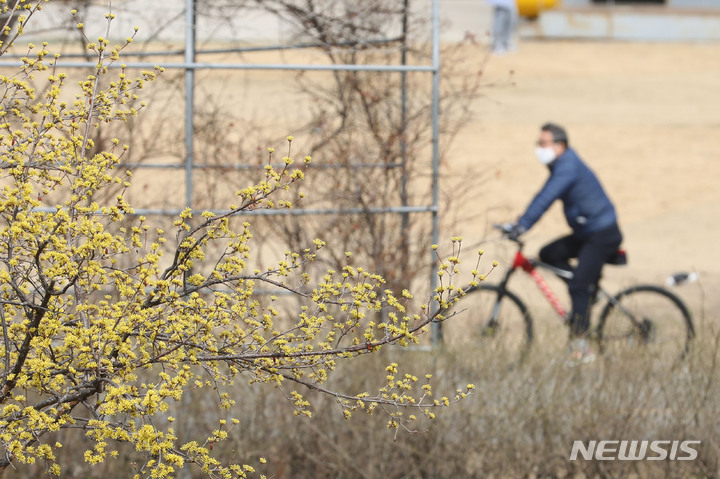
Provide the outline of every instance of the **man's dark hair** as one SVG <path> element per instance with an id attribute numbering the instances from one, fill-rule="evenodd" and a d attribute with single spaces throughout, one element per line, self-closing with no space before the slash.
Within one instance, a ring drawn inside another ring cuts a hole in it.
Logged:
<path id="1" fill-rule="evenodd" d="M 556 124 L 550 123 L 545 123 L 541 128 L 542 131 L 547 131 L 551 133 L 553 137 L 554 142 L 563 143 L 566 148 L 568 147 L 568 137 L 565 129 Z"/>

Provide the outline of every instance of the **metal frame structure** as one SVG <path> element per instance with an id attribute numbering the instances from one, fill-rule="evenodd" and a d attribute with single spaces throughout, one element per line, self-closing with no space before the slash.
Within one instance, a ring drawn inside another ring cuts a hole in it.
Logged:
<path id="1" fill-rule="evenodd" d="M 407 205 L 369 209 L 359 208 L 333 209 L 306 209 L 256 210 L 238 213 L 238 215 L 310 215 L 368 213 L 375 214 L 388 213 L 404 215 L 404 224 L 409 213 L 432 213 L 432 245 L 439 242 L 439 120 L 440 40 L 440 0 L 426 0 L 431 3 L 432 47 L 431 65 L 405 65 L 405 48 L 402 53 L 403 65 L 368 65 L 346 64 L 319 65 L 305 64 L 245 64 L 196 62 L 196 0 L 185 0 L 185 36 L 184 61 L 160 64 L 164 69 L 179 69 L 185 71 L 185 160 L 183 164 L 135 164 L 124 167 L 185 169 L 185 207 L 193 208 L 193 170 L 205 167 L 194 164 L 194 142 L 195 74 L 197 70 L 229 70 L 340 71 L 409 72 L 425 72 L 432 75 L 432 204 L 423 206 L 411 206 Z M 140 215 L 159 215 L 176 216 L 184 209 L 138 209 L 134 213 Z M 64 68 L 94 68 L 98 63 L 83 61 L 64 61 L 61 57 L 57 64 Z M 437 285 L 437 259 L 433 251 L 431 262 L 432 266 L 430 282 L 433 295 Z M 122 62 L 125 68 L 155 68 L 156 62 Z M 438 344 L 441 339 L 440 323 L 436 323 L 432 333 L 432 344 Z M 0 66 L 16 66 L 16 62 L 2 61 Z M 403 76 L 403 103 L 406 99 L 405 82 Z M 433 306 L 432 312 L 437 311 L 437 301 L 430 301 Z M 387 167 L 387 165 L 361 165 L 365 167 Z M 110 68 L 119 68 L 120 64 L 111 64 Z M 404 6 L 407 10 L 409 0 L 404 0 Z M 403 178 L 402 188 L 407 187 Z M 228 213 L 218 210 L 217 214 Z M 164 52 L 155 52 L 161 56 Z M 181 52 L 169 52 L 176 55 Z"/>

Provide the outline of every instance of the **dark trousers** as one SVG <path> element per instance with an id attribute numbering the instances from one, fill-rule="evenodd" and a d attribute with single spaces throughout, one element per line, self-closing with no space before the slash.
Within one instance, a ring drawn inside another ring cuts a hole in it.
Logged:
<path id="1" fill-rule="evenodd" d="M 576 336 L 583 336 L 588 332 L 590 325 L 590 299 L 597 287 L 601 274 L 603 266 L 617 251 L 622 241 L 622 235 L 616 223 L 615 225 L 585 236 L 568 235 L 552 242 L 542 248 L 539 254 L 540 260 L 555 267 L 573 271 L 573 277 L 568 282 L 568 288 L 572 304 L 572 309 L 570 317 L 571 335 Z M 573 268 L 569 263 L 570 258 L 577 258 L 577 265 Z"/>

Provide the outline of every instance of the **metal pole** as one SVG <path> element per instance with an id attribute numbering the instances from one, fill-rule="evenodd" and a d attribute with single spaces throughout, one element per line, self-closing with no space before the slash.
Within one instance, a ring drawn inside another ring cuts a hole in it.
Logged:
<path id="1" fill-rule="evenodd" d="M 185 173 L 186 177 L 185 194 L 185 207 L 192 208 L 193 202 L 193 179 L 194 129 L 194 89 L 195 69 L 186 67 L 185 72 Z M 196 29 L 195 0 L 186 0 L 185 10 L 185 48 L 184 59 L 186 64 L 194 63 L 196 59 L 195 53 Z M 192 389 L 188 389 L 182 396 L 181 400 L 182 404 L 181 408 L 186 410 L 192 403 Z M 187 421 L 182 421 L 188 438 L 194 426 L 194 420 L 190 414 Z M 189 479 L 191 475 L 189 468 L 185 467 L 180 471 L 179 478 Z M 183 279 L 185 284 L 188 275 L 186 274 Z"/>
<path id="2" fill-rule="evenodd" d="M 193 123 L 194 111 L 194 89 L 195 69 L 186 67 L 185 74 L 185 155 L 186 193 L 185 206 L 192 209 L 193 187 L 194 139 Z M 186 0 L 186 7 L 185 24 L 186 29 L 185 64 L 191 64 L 195 63 L 196 20 L 195 7 L 195 0 Z"/>
<path id="3" fill-rule="evenodd" d="M 220 54 L 271 51 L 317 48 L 327 45 L 323 43 L 297 43 L 289 45 L 270 45 L 227 48 L 197 49 L 195 51 L 196 55 Z M 184 56 L 185 49 L 177 50 L 147 51 L 132 52 L 130 51 L 123 51 L 123 57 L 171 56 Z M 337 42 L 336 46 L 362 46 L 380 44 L 378 45 L 388 44 L 401 41 L 401 38 L 387 38 L 385 39 L 377 39 L 353 41 Z M 86 53 L 63 53 L 61 58 L 86 58 Z M 3 58 L 23 58 L 26 54 L 2 54 Z"/>
<path id="4" fill-rule="evenodd" d="M 362 214 L 394 214 L 417 213 L 431 212 L 437 209 L 433 206 L 406 206 L 404 207 L 360 208 L 342 208 L 294 209 L 258 209 L 249 211 L 217 210 L 207 210 L 215 216 L 225 215 L 242 216 L 295 216 L 318 215 L 339 215 Z M 159 216 L 179 216 L 183 211 L 183 209 L 158 209 L 138 208 L 128 215 Z M 49 213 L 54 213 L 58 211 L 58 207 L 39 207 L 31 209 L 33 211 Z"/>
<path id="5" fill-rule="evenodd" d="M 432 0 L 432 35 L 433 39 L 432 60 L 433 71 L 432 76 L 432 208 L 432 244 L 439 244 L 439 106 L 440 58 L 440 21 L 439 0 Z M 434 250 L 432 251 L 431 268 L 431 295 L 435 296 L 435 291 L 438 285 L 437 271 L 438 263 Z M 433 323 L 432 338 L 433 345 L 438 346 L 442 341 L 442 323 Z M 434 314 L 439 308 L 439 303 L 431 300 L 430 313 Z"/>
<path id="6" fill-rule="evenodd" d="M 181 62 L 156 63 L 148 62 L 115 62 L 104 65 L 108 68 L 125 68 L 152 69 L 156 66 L 160 66 L 165 69 L 218 70 L 257 70 L 318 71 L 346 71 L 409 72 L 432 72 L 434 67 L 426 65 L 370 65 L 348 64 L 329 64 L 325 65 L 311 64 L 258 64 L 236 63 L 213 63 L 189 61 Z M 98 62 L 76 61 L 63 61 L 59 58 L 56 66 L 64 68 L 81 68 L 96 67 Z M 0 61 L 0 67 L 22 67 L 23 63 L 19 61 Z"/>
<path id="7" fill-rule="evenodd" d="M 401 206 L 408 206 L 408 199 L 407 184 L 408 180 L 407 167 L 407 115 L 407 72 L 403 71 L 401 74 L 401 116 L 400 139 L 402 172 L 400 194 Z M 408 20 L 409 0 L 404 0 L 403 8 L 402 29 L 401 60 L 402 67 L 407 65 L 408 38 Z M 401 257 L 404 265 L 407 265 L 409 261 L 409 214 L 403 214 L 401 218 Z"/>
<path id="8" fill-rule="evenodd" d="M 404 165 L 400 163 L 359 163 L 337 164 L 319 164 L 313 163 L 309 165 L 303 165 L 304 168 L 325 170 L 332 169 L 342 169 L 346 168 L 359 169 L 369 168 L 378 169 L 387 169 L 400 168 Z M 229 170 L 233 171 L 246 170 L 265 170 L 266 164 L 227 164 L 209 164 L 193 165 L 193 169 L 204 170 Z M 116 165 L 115 168 L 131 169 L 136 168 L 169 169 L 185 169 L 185 163 L 142 163 L 121 163 Z M 288 165 L 278 163 L 269 165 L 277 170 L 281 170 Z M 7 164 L 0 162 L 0 168 L 6 168 Z"/>

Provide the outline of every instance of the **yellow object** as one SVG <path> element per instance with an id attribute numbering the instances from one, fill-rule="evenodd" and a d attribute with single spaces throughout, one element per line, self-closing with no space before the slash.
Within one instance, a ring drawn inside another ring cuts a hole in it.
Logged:
<path id="1" fill-rule="evenodd" d="M 553 8 L 558 4 L 558 0 L 517 0 L 518 15 L 522 17 L 534 18 L 538 16 L 541 11 Z"/>

